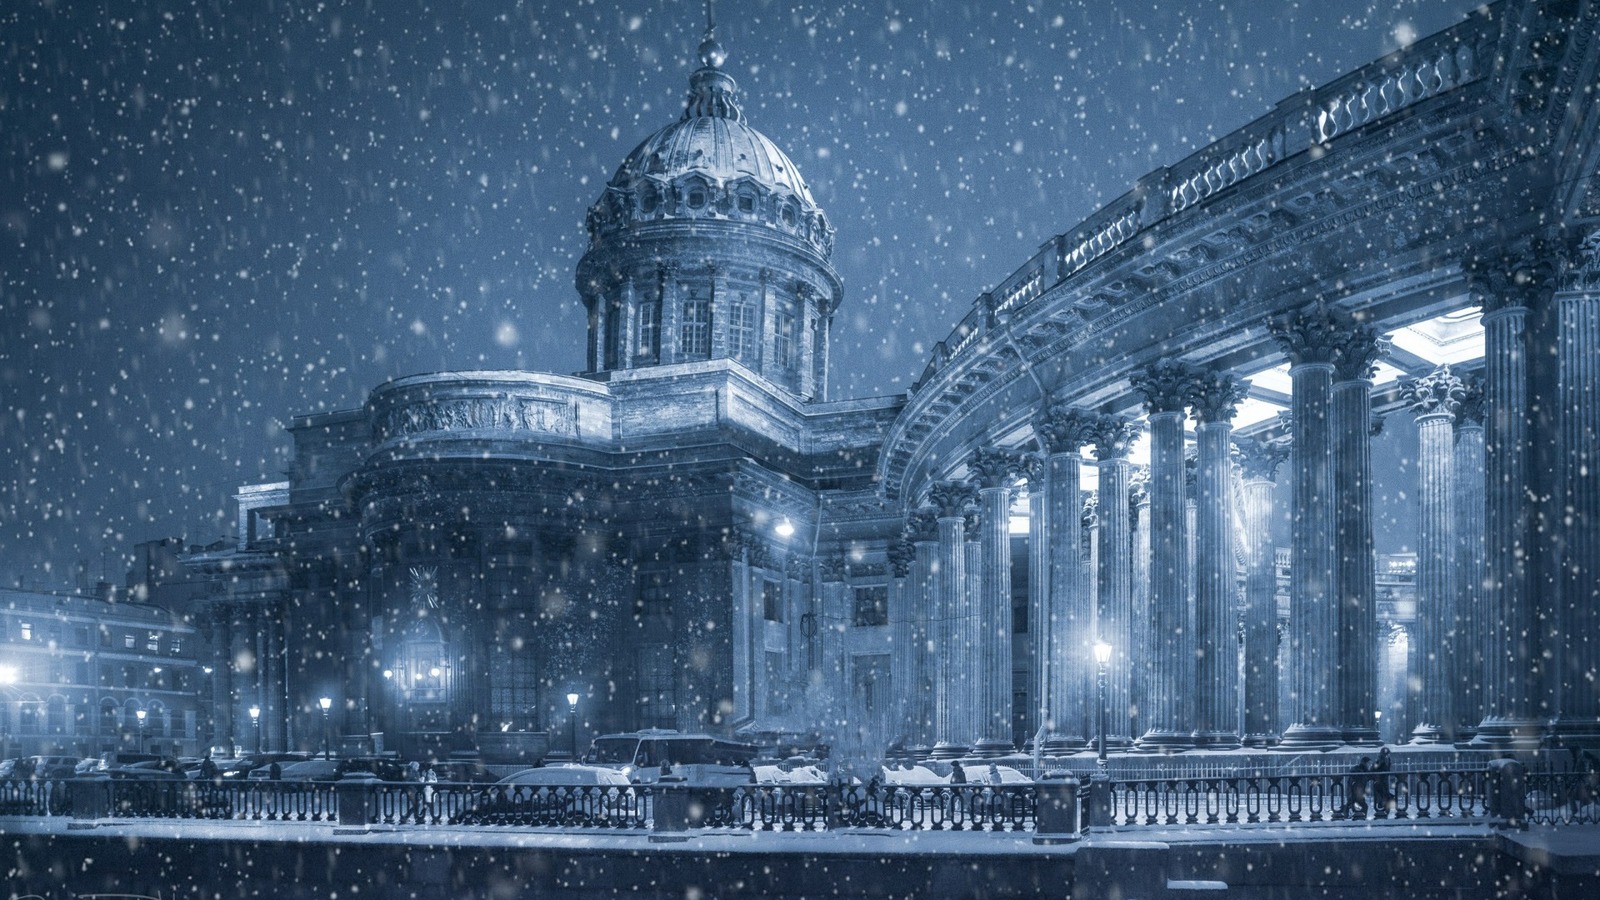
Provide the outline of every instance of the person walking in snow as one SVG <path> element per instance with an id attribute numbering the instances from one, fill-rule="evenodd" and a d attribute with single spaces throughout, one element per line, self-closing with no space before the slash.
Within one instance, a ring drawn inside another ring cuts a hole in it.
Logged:
<path id="1" fill-rule="evenodd" d="M 1367 789 L 1369 780 L 1368 773 L 1372 771 L 1373 762 L 1370 756 L 1362 756 L 1359 761 L 1351 770 L 1351 775 L 1347 780 L 1347 797 L 1345 802 L 1334 814 L 1334 819 L 1343 819 L 1352 817 L 1366 819 L 1368 811 Z"/>
<path id="2" fill-rule="evenodd" d="M 1378 758 L 1371 768 L 1374 773 L 1380 773 L 1373 781 L 1377 811 L 1380 816 L 1387 816 L 1392 809 L 1394 802 L 1394 796 L 1387 773 L 1391 770 L 1391 760 L 1390 749 L 1384 745 L 1380 750 Z"/>

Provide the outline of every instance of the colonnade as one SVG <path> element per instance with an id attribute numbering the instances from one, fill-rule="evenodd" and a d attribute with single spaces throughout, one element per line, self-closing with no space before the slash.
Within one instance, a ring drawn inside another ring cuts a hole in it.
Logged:
<path id="1" fill-rule="evenodd" d="M 1373 371 L 1387 346 L 1373 325 L 1334 306 L 1315 303 L 1268 321 L 1270 337 L 1290 363 L 1291 395 L 1286 438 L 1235 438 L 1231 422 L 1247 386 L 1226 372 L 1177 361 L 1157 361 L 1129 375 L 1147 418 L 1150 448 L 1146 495 L 1136 491 L 1128 448 L 1143 431 L 1129 418 L 1053 400 L 1034 417 L 1039 454 L 980 448 L 964 460 L 971 482 L 939 482 L 926 496 L 936 511 L 938 537 L 914 522 L 915 559 L 932 587 L 918 604 L 930 640 L 910 651 L 929 675 L 934 715 L 911 717 L 906 736 L 948 755 L 1004 753 L 1012 746 L 1011 578 L 1007 524 L 1015 484 L 1026 476 L 1033 508 L 1030 571 L 1031 710 L 1053 750 L 1085 746 L 1096 734 L 1094 642 L 1112 645 L 1107 687 L 1109 745 L 1159 751 L 1275 745 L 1298 750 L 1377 743 L 1378 634 L 1372 492 Z M 1486 355 L 1481 375 L 1441 368 L 1402 384 L 1399 406 L 1416 417 L 1419 440 L 1414 497 L 1418 514 L 1417 632 L 1405 731 L 1418 741 L 1513 745 L 1557 734 L 1600 741 L 1600 471 L 1600 235 L 1598 231 L 1555 266 L 1524 255 L 1466 267 L 1484 314 Z M 1280 671 L 1272 518 L 1288 513 L 1291 521 L 1287 671 Z M 1286 461 L 1290 510 L 1274 510 L 1275 479 Z M 1184 459 L 1185 426 L 1192 414 L 1195 459 Z M 1083 489 L 1085 465 L 1095 466 L 1098 486 L 1092 497 Z M 1285 679 L 1291 708 L 1279 708 L 1279 681 Z"/>

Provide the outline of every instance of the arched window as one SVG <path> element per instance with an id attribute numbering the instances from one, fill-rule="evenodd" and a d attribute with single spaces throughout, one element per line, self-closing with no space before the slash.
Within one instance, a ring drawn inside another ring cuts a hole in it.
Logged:
<path id="1" fill-rule="evenodd" d="M 687 201 L 688 206 L 692 209 L 699 209 L 705 206 L 706 200 L 706 194 L 703 188 L 695 187 L 689 190 Z"/>
<path id="2" fill-rule="evenodd" d="M 640 207 L 643 213 L 648 214 L 654 213 L 659 207 L 661 203 L 661 195 L 659 189 L 653 184 L 647 184 L 642 190 L 640 202 Z"/>

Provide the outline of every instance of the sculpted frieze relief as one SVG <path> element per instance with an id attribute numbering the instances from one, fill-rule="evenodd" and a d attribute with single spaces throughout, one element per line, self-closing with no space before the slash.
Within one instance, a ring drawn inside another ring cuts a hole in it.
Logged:
<path id="1" fill-rule="evenodd" d="M 377 423 L 378 440 L 382 441 L 398 436 L 433 432 L 487 429 L 517 431 L 573 437 L 577 434 L 576 406 L 567 401 L 519 397 L 494 398 L 457 398 L 420 401 L 388 410 Z"/>

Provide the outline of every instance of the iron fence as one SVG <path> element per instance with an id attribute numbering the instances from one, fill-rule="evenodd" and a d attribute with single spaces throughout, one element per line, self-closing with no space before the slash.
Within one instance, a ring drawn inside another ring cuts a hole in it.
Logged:
<path id="1" fill-rule="evenodd" d="M 1393 819 L 1482 818 L 1487 816 L 1487 773 L 1479 771 L 1367 774 L 1271 776 L 1244 778 L 1202 778 L 1113 781 L 1110 786 L 1112 825 L 1171 826 L 1175 825 L 1277 823 Z"/>
<path id="2" fill-rule="evenodd" d="M 1588 771 L 1575 771 L 1558 773 L 1527 773 L 1528 819 L 1532 824 L 1553 825 L 1588 824 L 1600 824 L 1600 772 Z"/>

